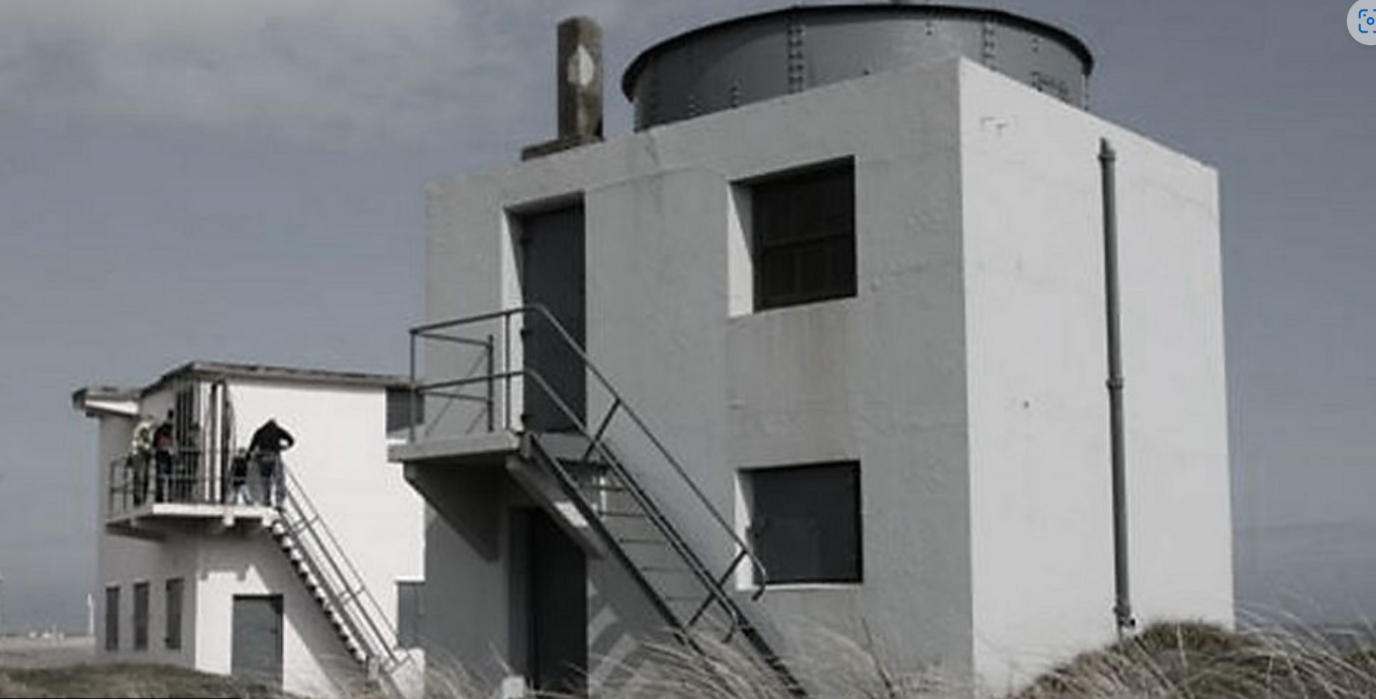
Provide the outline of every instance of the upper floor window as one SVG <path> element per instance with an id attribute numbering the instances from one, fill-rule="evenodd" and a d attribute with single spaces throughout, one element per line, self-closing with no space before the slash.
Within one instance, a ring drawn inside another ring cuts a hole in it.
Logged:
<path id="1" fill-rule="evenodd" d="M 754 289 L 755 311 L 856 296 L 856 246 L 854 166 L 851 160 L 758 180 L 748 186 L 754 267 Z"/>

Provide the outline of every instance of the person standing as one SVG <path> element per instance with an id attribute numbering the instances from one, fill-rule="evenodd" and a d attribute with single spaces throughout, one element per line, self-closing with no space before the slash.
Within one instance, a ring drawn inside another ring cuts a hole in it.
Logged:
<path id="1" fill-rule="evenodd" d="M 133 433 L 130 449 L 129 466 L 132 471 L 132 504 L 137 507 L 142 505 L 146 499 L 148 494 L 150 461 L 152 457 L 153 437 L 156 425 L 155 418 L 150 415 L 146 415 L 140 420 Z"/>
<path id="2" fill-rule="evenodd" d="M 171 483 L 173 467 L 173 422 L 174 412 L 169 409 L 166 419 L 157 426 L 153 433 L 153 458 L 155 469 L 155 502 L 166 502 L 171 492 Z"/>
<path id="3" fill-rule="evenodd" d="M 248 477 L 250 457 L 246 449 L 238 449 L 231 459 L 230 484 L 230 503 L 236 505 L 243 505 L 250 504 L 252 500 L 248 493 Z"/>
<path id="4" fill-rule="evenodd" d="M 271 506 L 278 506 L 278 494 L 282 468 L 281 453 L 295 445 L 294 437 L 277 423 L 273 417 L 257 429 L 252 436 L 249 449 L 258 464 L 264 504 Z"/>

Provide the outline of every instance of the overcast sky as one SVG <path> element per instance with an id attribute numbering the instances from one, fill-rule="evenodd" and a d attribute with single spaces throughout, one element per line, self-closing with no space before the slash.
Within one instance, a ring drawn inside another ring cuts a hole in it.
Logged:
<path id="1" fill-rule="evenodd" d="M 0 569 L 4 625 L 85 628 L 85 594 L 94 587 L 94 426 L 69 408 L 69 392 L 88 383 L 143 385 L 174 365 L 200 358 L 399 373 L 406 365 L 406 330 L 422 314 L 423 187 L 430 181 L 513 162 L 520 147 L 553 136 L 553 28 L 564 15 L 590 13 L 605 27 L 610 134 L 628 130 L 629 112 L 616 86 L 629 59 L 656 40 L 705 22 L 786 4 L 768 0 L 2 0 L 0 8 Z M 991 4 L 1060 24 L 1086 39 L 1099 59 L 1091 84 L 1092 111 L 1220 168 L 1224 217 L 1224 261 L 1233 461 L 1241 588 L 1252 606 L 1301 605 L 1287 610 L 1320 618 L 1376 617 L 1376 378 L 1372 348 L 1376 346 L 1376 177 L 1376 49 L 1353 42 L 1344 25 L 1351 0 L 1243 2 L 1239 0 L 1008 0 Z"/>

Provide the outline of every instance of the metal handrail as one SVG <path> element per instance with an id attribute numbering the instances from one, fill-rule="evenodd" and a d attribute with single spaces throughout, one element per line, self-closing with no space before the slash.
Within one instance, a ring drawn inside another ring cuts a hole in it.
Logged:
<path id="1" fill-rule="evenodd" d="M 596 439 L 591 442 L 585 460 L 595 451 L 625 485 L 633 500 L 666 536 L 666 542 L 689 566 L 690 571 L 707 591 L 708 597 L 701 608 L 691 615 L 686 625 L 691 627 L 714 601 L 731 615 L 733 630 L 740 625 L 738 610 L 720 589 L 749 553 L 746 549 L 740 549 L 720 577 L 715 576 L 690 547 L 674 525 L 654 504 L 650 497 L 633 478 L 621 459 L 611 450 L 604 440 Z M 539 373 L 533 370 L 523 369 L 495 375 L 496 380 L 507 380 L 518 377 L 531 380 L 585 436 L 589 436 L 587 426 Z M 565 492 L 573 497 L 577 488 L 574 480 L 556 459 L 550 459 L 548 463 Z M 482 382 L 486 376 L 440 383 L 449 386 Z M 596 519 L 596 512 L 586 511 L 586 506 L 575 497 L 574 502 L 584 516 Z M 764 593 L 761 585 L 752 596 L 757 599 Z"/>
<path id="2" fill-rule="evenodd" d="M 410 377 L 413 394 L 412 400 L 411 439 L 415 441 L 415 401 L 427 390 L 433 388 L 454 388 L 484 381 L 488 387 L 487 401 L 490 412 L 495 404 L 495 382 L 504 381 L 508 393 L 511 377 L 528 375 L 526 371 L 513 372 L 510 365 L 511 318 L 533 316 L 546 322 L 613 400 L 604 423 L 618 410 L 624 412 L 670 466 L 674 472 L 749 561 L 755 577 L 756 597 L 762 595 L 768 584 L 767 569 L 749 545 L 736 531 L 629 403 L 590 359 L 576 340 L 544 305 L 527 305 L 417 326 L 410 329 Z M 488 374 L 478 377 L 428 384 L 417 382 L 417 342 L 425 339 L 433 339 L 450 342 L 468 340 L 465 344 L 485 344 L 488 355 Z M 504 371 L 493 372 L 495 347 L 491 339 L 485 343 L 438 332 L 495 320 L 503 321 Z M 602 437 L 593 438 L 582 421 L 577 419 L 566 406 L 562 406 L 578 427 L 601 450 Z M 503 404 L 507 412 L 506 427 L 511 428 L 509 411 L 511 403 L 509 394 Z M 493 424 L 493 417 L 489 411 L 489 425 Z M 545 386 L 546 393 L 553 393 Z"/>
<path id="3" fill-rule="evenodd" d="M 296 522 L 287 521 L 286 533 L 302 545 L 301 551 L 328 596 L 369 656 L 378 660 L 382 672 L 389 674 L 414 658 L 410 652 L 398 652 L 395 642 L 397 631 L 368 587 L 365 579 L 350 558 L 291 469 L 283 462 L 281 469 L 283 476 L 282 503 L 294 511 Z M 358 609 L 366 629 L 360 627 L 350 612 L 349 607 Z M 315 553 L 322 557 L 329 568 L 324 570 L 315 559 Z M 313 544 L 311 551 L 304 545 L 307 540 Z M 335 586 L 347 591 L 342 594 Z"/>
<path id="4" fill-rule="evenodd" d="M 179 450 L 172 453 L 172 472 L 160 475 L 157 471 L 156 460 L 152 455 L 124 455 L 111 460 L 107 465 L 107 516 L 119 516 L 148 505 L 159 504 L 233 505 L 234 483 L 230 475 L 215 466 L 221 455 L 218 450 L 201 451 Z M 164 496 L 160 499 L 156 497 L 160 486 Z"/>

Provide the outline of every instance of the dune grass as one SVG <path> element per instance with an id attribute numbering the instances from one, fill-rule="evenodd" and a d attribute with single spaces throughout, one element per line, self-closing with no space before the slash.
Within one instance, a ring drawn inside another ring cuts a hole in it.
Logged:
<path id="1" fill-rule="evenodd" d="M 1241 634 L 1202 624 L 1182 623 L 1156 625 L 1125 641 L 1080 656 L 1045 674 L 1017 693 L 999 699 L 1376 699 L 1376 651 L 1344 653 L 1319 639 L 1284 635 Z M 702 656 L 677 645 L 652 648 L 649 659 L 612 687 L 594 689 L 596 699 L 793 699 L 768 668 L 730 647 L 702 639 Z M 88 665 L 57 669 L 0 670 L 0 697 L 234 697 L 244 699 L 284 699 L 283 693 L 229 678 L 166 667 L 142 665 Z M 883 666 L 864 646 L 838 641 L 810 661 L 791 664 L 813 689 L 813 699 L 997 699 L 992 695 L 963 687 L 930 673 L 905 674 Z M 488 699 L 463 680 L 432 685 L 430 699 Z M 376 699 L 376 693 L 353 699 Z"/>
<path id="2" fill-rule="evenodd" d="M 1122 642 L 1080 656 L 1048 672 L 1017 693 L 1001 698 L 929 673 L 904 674 L 882 666 L 871 654 L 844 651 L 818 662 L 794 663 L 818 699 L 1376 699 L 1376 651 L 1342 653 L 1321 639 L 1236 633 L 1205 624 L 1178 623 L 1156 625 Z M 768 669 L 726 648 L 712 647 L 705 657 L 674 648 L 657 649 L 653 670 L 646 670 L 626 686 L 603 694 L 608 699 L 792 699 Z"/>
<path id="3" fill-rule="evenodd" d="M 1015 696 L 1020 699 L 1369 699 L 1376 696 L 1376 652 L 1343 653 L 1316 637 L 1241 635 L 1203 624 L 1164 624 L 1149 628 L 1141 634 L 1102 651 L 1088 653 L 1038 679 L 1031 687 Z"/>

